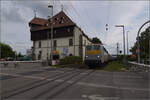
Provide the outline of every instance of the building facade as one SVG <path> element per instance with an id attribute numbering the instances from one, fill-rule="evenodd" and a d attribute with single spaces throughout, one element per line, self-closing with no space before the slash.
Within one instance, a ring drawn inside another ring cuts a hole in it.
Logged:
<path id="1" fill-rule="evenodd" d="M 31 35 L 31 39 L 33 42 L 33 51 L 35 60 L 43 60 L 50 59 L 50 55 L 57 55 L 57 58 L 60 59 L 70 55 L 79 56 L 83 58 L 84 60 L 85 54 L 85 46 L 91 44 L 91 39 L 89 39 L 87 35 L 68 17 L 63 11 L 61 11 L 50 19 L 48 20 L 49 19 L 36 18 L 36 17 L 32 19 L 29 23 Z M 52 40 L 51 39 L 51 32 L 53 35 Z M 52 42 L 52 46 L 51 47 L 51 42 Z M 52 53 L 51 51 L 52 48 Z M 52 28 L 52 32 L 51 30 Z"/>

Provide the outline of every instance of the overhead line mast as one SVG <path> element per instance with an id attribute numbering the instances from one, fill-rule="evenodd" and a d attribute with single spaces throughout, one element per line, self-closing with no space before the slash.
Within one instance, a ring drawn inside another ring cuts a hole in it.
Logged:
<path id="1" fill-rule="evenodd" d="M 110 2 L 109 0 L 108 5 L 108 9 L 107 13 L 108 11 L 107 16 L 107 22 L 105 26 L 106 27 L 106 31 L 108 31 L 109 25 L 110 12 L 111 5 L 110 7 L 111 0 Z"/>
<path id="2" fill-rule="evenodd" d="M 34 8 L 34 15 L 35 19 L 36 17 L 37 13 L 36 15 L 37 11 L 37 7 L 35 10 Z"/>

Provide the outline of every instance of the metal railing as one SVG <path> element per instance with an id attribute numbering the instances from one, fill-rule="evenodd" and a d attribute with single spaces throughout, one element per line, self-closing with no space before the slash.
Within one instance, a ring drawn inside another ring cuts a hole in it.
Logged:
<path id="1" fill-rule="evenodd" d="M 132 62 L 128 62 L 128 70 L 133 71 L 145 72 L 149 72 L 150 70 L 150 65 L 148 65 L 140 63 Z"/>
<path id="2" fill-rule="evenodd" d="M 46 61 L 38 60 L 37 61 L 0 61 L 0 65 L 2 65 L 3 67 L 7 67 L 8 66 L 20 67 L 24 65 L 27 65 L 27 66 L 31 64 L 37 64 L 37 66 L 41 66 L 42 67 L 42 66 L 46 66 Z M 27 65 L 28 64 L 28 65 Z"/>

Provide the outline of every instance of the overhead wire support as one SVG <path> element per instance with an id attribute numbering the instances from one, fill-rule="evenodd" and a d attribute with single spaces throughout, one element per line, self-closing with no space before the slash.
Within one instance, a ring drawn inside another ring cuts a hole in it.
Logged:
<path id="1" fill-rule="evenodd" d="M 108 31 L 109 27 L 109 23 L 110 15 L 111 1 L 109 1 L 108 4 L 108 8 L 107 13 L 108 11 L 106 19 L 107 17 L 106 21 L 107 19 L 106 23 L 107 22 L 105 26 L 106 27 L 106 31 Z"/>

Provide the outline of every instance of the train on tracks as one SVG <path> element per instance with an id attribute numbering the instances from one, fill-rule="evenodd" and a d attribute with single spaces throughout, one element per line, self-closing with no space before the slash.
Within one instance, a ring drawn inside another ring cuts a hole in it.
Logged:
<path id="1" fill-rule="evenodd" d="M 104 47 L 102 44 L 93 44 L 91 45 L 87 45 L 85 51 L 85 57 L 84 61 L 86 65 L 91 66 L 96 65 L 100 65 L 108 62 L 110 57 L 109 53 L 108 52 Z"/>

